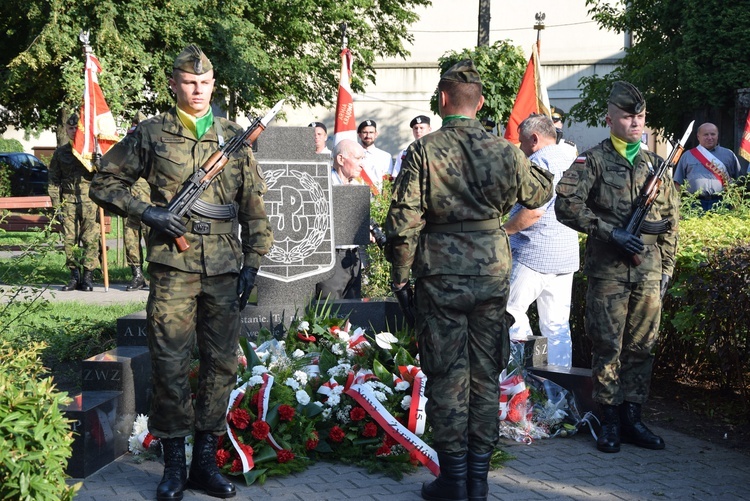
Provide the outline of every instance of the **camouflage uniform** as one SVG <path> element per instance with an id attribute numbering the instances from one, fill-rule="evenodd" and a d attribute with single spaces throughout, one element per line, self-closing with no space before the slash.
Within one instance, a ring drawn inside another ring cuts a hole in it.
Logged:
<path id="1" fill-rule="evenodd" d="M 88 195 L 90 183 L 95 173 L 88 171 L 80 161 L 74 156 L 71 143 L 56 148 L 49 166 L 49 177 L 48 192 L 54 207 L 60 207 L 61 202 L 62 231 L 64 239 L 64 248 L 66 256 L 66 266 L 70 269 L 75 269 L 82 266 L 91 271 L 100 267 L 100 247 L 99 243 L 100 235 L 100 228 L 97 219 L 98 207 L 91 200 Z M 83 250 L 82 260 L 79 264 L 74 255 L 74 248 L 78 244 Z"/>
<path id="2" fill-rule="evenodd" d="M 125 222 L 123 230 L 123 236 L 126 259 L 128 266 L 141 266 L 143 261 L 143 255 L 141 243 L 142 238 L 147 239 L 148 228 L 136 217 L 128 217 Z M 150 198 L 148 185 L 145 180 L 141 178 L 132 186 L 131 191 L 134 197 L 141 201 L 148 202 Z"/>
<path id="3" fill-rule="evenodd" d="M 163 438 L 185 437 L 197 430 L 222 435 L 225 431 L 225 414 L 229 395 L 236 381 L 238 339 L 240 326 L 237 291 L 237 280 L 241 265 L 259 267 L 261 258 L 270 248 L 273 239 L 262 196 L 267 191 L 262 173 L 250 150 L 245 146 L 231 157 L 224 170 L 203 193 L 201 200 L 215 204 L 233 204 L 237 209 L 237 221 L 221 221 L 202 217 L 187 221 L 188 232 L 183 235 L 191 248 L 179 253 L 174 240 L 161 231 L 148 231 L 147 257 L 151 284 L 147 307 L 149 348 L 151 352 L 154 389 L 149 427 L 155 436 Z M 243 130 L 238 125 L 216 116 L 211 127 L 199 141 L 180 121 L 175 107 L 167 112 L 143 122 L 103 157 L 101 169 L 92 182 L 91 193 L 93 199 L 119 215 L 140 220 L 143 213 L 150 205 L 165 206 L 179 190 L 187 178 L 202 166 L 219 147 L 219 137 L 225 141 Z M 196 341 L 200 352 L 200 368 L 194 411 L 188 377 L 190 359 Z M 150 191 L 150 202 L 137 199 L 130 190 L 140 177 L 147 180 Z M 198 234 L 202 225 L 194 226 L 196 220 L 211 223 L 210 234 Z M 242 241 L 238 238 L 237 223 L 242 231 Z"/>
<path id="4" fill-rule="evenodd" d="M 433 428 L 433 442 L 436 450 L 451 455 L 466 453 L 467 449 L 483 454 L 492 451 L 498 439 L 498 378 L 509 354 L 508 329 L 514 320 L 506 312 L 511 261 L 508 239 L 499 221 L 517 201 L 532 210 L 542 205 L 552 196 L 552 176 L 531 164 L 520 150 L 503 139 L 486 132 L 478 120 L 458 117 L 445 120 L 441 129 L 415 141 L 409 148 L 396 183 L 386 223 L 387 255 L 392 264 L 392 279 L 395 284 L 407 282 L 410 268 L 415 278 L 416 329 L 422 367 L 427 377 L 427 416 Z"/>
<path id="5" fill-rule="evenodd" d="M 653 360 L 652 350 L 657 339 L 661 311 L 660 282 L 663 274 L 672 275 L 676 250 L 679 201 L 669 169 L 655 203 L 645 220 L 654 222 L 666 217 L 672 222 L 672 231 L 657 236 L 642 235 L 646 249 L 639 255 L 643 262 L 637 267 L 609 240 L 613 228 L 625 228 L 633 211 L 634 203 L 651 172 L 662 162 L 653 152 L 640 150 L 632 165 L 616 151 L 611 139 L 607 139 L 582 154 L 564 174 L 557 187 L 556 214 L 560 222 L 587 235 L 584 272 L 588 277 L 585 329 L 593 344 L 594 400 L 602 404 L 618 405 L 625 401 L 642 404 L 648 396 Z"/>

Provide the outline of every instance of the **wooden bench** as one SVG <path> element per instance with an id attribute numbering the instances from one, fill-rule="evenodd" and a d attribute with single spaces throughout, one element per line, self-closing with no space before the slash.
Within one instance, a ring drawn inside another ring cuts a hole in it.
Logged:
<path id="1" fill-rule="evenodd" d="M 14 211 L 33 209 L 45 209 L 53 207 L 50 196 L 28 196 L 26 197 L 0 197 L 0 212 L 7 211 L 12 211 L 8 215 L 0 215 L 0 229 L 7 231 L 26 231 L 43 229 L 48 227 L 50 219 L 47 215 L 41 214 L 19 213 Z M 109 233 L 111 230 L 111 216 L 105 216 L 104 220 L 105 232 Z M 53 231 L 60 231 L 60 226 L 58 222 L 52 225 Z"/>

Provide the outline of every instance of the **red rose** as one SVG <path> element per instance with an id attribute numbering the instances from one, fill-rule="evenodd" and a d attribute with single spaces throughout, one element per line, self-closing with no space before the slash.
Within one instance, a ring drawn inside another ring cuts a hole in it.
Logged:
<path id="1" fill-rule="evenodd" d="M 383 443 L 376 451 L 375 455 L 378 456 L 389 455 L 391 452 L 391 448 L 384 444 Z"/>
<path id="2" fill-rule="evenodd" d="M 361 407 L 358 406 L 351 409 L 350 413 L 350 417 L 352 421 L 360 421 L 365 418 L 366 414 L 365 410 Z"/>
<path id="3" fill-rule="evenodd" d="M 236 458 L 232 463 L 232 465 L 230 471 L 234 473 L 238 473 L 243 471 L 242 461 L 238 458 Z"/>
<path id="4" fill-rule="evenodd" d="M 261 441 L 266 439 L 270 431 L 270 426 L 264 421 L 260 420 L 256 420 L 252 425 L 252 436 L 256 439 Z"/>
<path id="5" fill-rule="evenodd" d="M 317 431 L 313 431 L 312 434 L 313 438 L 309 438 L 306 442 L 306 449 L 309 450 L 313 450 L 317 448 L 319 441 L 319 436 Z"/>
<path id="6" fill-rule="evenodd" d="M 334 426 L 330 431 L 329 436 L 330 440 L 335 443 L 339 443 L 343 441 L 345 434 L 343 430 L 339 427 L 338 426 Z"/>
<path id="7" fill-rule="evenodd" d="M 279 463 L 285 463 L 290 461 L 294 459 L 295 457 L 294 453 L 290 450 L 283 449 L 277 452 L 277 459 Z"/>
<path id="8" fill-rule="evenodd" d="M 279 417 L 283 421 L 291 421 L 294 417 L 296 412 L 294 408 L 288 405 L 284 404 L 278 408 Z"/>
<path id="9" fill-rule="evenodd" d="M 240 443 L 239 445 L 242 450 L 246 456 L 252 457 L 254 453 L 254 449 L 250 446 L 245 444 Z"/>
<path id="10" fill-rule="evenodd" d="M 216 453 L 216 462 L 218 467 L 220 468 L 226 465 L 227 461 L 229 460 L 231 456 L 230 452 L 227 451 L 222 449 L 218 449 Z"/>
<path id="11" fill-rule="evenodd" d="M 228 419 L 230 423 L 240 430 L 246 429 L 251 420 L 249 413 L 244 409 L 234 409 L 228 413 Z"/>
<path id="12" fill-rule="evenodd" d="M 368 422 L 365 426 L 363 431 L 362 434 L 363 437 L 371 438 L 376 436 L 378 432 L 378 427 L 375 423 L 371 422 Z"/>

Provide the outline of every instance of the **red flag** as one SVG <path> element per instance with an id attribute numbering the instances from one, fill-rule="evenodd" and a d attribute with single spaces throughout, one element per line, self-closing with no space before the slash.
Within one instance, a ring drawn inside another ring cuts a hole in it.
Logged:
<path id="1" fill-rule="evenodd" d="M 98 75 L 102 70 L 99 62 L 87 45 L 86 48 L 85 77 L 84 93 L 78 126 L 73 143 L 73 153 L 89 171 L 94 171 L 93 158 L 93 152 L 106 153 L 112 145 L 118 141 L 118 137 L 115 122 L 111 112 L 106 102 L 98 81 Z"/>
<path id="2" fill-rule="evenodd" d="M 750 110 L 746 120 L 745 128 L 742 135 L 740 145 L 739 154 L 746 160 L 750 161 Z"/>
<path id="3" fill-rule="evenodd" d="M 522 121 L 526 119 L 531 113 L 543 114 L 550 116 L 550 107 L 546 89 L 542 83 L 539 62 L 539 58 L 536 45 L 533 45 L 532 52 L 528 65 L 523 77 L 504 135 L 506 139 L 515 144 L 519 144 L 518 127 Z"/>
<path id="4" fill-rule="evenodd" d="M 341 70 L 337 101 L 334 131 L 334 145 L 343 139 L 348 139 L 357 140 L 355 119 L 353 107 L 353 99 L 350 84 L 352 68 L 352 56 L 351 52 L 348 48 L 344 48 L 341 52 Z"/>

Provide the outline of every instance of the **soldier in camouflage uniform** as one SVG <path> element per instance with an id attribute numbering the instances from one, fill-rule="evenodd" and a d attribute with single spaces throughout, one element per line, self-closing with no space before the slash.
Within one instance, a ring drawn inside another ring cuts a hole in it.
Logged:
<path id="1" fill-rule="evenodd" d="M 127 264 L 131 267 L 132 275 L 132 280 L 126 287 L 126 291 L 135 291 L 143 289 L 148 289 L 148 285 L 143 274 L 142 267 L 143 258 L 142 239 L 147 238 L 147 228 L 138 217 L 128 217 L 125 221 L 123 229 L 123 235 L 124 247 Z M 131 188 L 131 194 L 140 201 L 148 202 L 150 198 L 148 183 L 143 178 L 139 178 Z M 131 127 L 128 131 L 128 134 L 132 134 L 140 122 L 147 118 L 140 110 L 134 117 L 131 122 Z"/>
<path id="2" fill-rule="evenodd" d="M 662 161 L 657 155 L 641 148 L 640 140 L 645 122 L 645 101 L 638 89 L 628 82 L 615 82 L 609 97 L 606 121 L 610 128 L 610 138 L 580 155 L 558 183 L 555 209 L 559 222 L 587 235 L 584 272 L 588 277 L 585 329 L 593 344 L 592 369 L 594 384 L 594 398 L 601 406 L 602 432 L 597 441 L 597 448 L 604 452 L 619 452 L 621 441 L 652 449 L 664 449 L 664 441 L 641 422 L 641 404 L 647 399 L 653 363 L 653 349 L 657 340 L 661 311 L 661 301 L 673 271 L 677 243 L 678 195 L 668 168 L 660 192 L 646 220 L 655 222 L 665 218 L 671 223 L 671 230 L 661 234 L 633 235 L 624 230 L 634 209 L 634 203 L 646 181 Z M 642 261 L 638 266 L 633 263 L 634 254 Z"/>
<path id="3" fill-rule="evenodd" d="M 100 228 L 97 219 L 97 207 L 88 196 L 90 183 L 94 175 L 74 156 L 72 144 L 78 126 L 79 116 L 73 113 L 66 122 L 65 129 L 70 141 L 56 149 L 50 162 L 48 180 L 48 193 L 55 208 L 60 214 L 66 259 L 66 265 L 70 270 L 71 276 L 69 282 L 60 289 L 63 291 L 77 290 L 93 291 L 93 270 L 100 267 L 99 251 Z M 82 259 L 79 263 L 74 251 L 75 245 L 82 249 Z M 79 270 L 82 264 L 83 273 Z"/>
<path id="4" fill-rule="evenodd" d="M 169 84 L 177 99 L 177 106 L 162 114 L 144 121 L 103 157 L 101 169 L 92 182 L 91 195 L 96 202 L 125 217 L 139 218 L 149 227 L 147 253 L 151 282 L 147 308 L 149 349 L 151 354 L 154 391 L 149 419 L 149 430 L 163 442 L 165 466 L 164 475 L 157 489 L 157 500 L 180 499 L 186 486 L 203 490 L 213 497 L 227 498 L 236 495 L 235 487 L 221 475 L 215 461 L 218 439 L 226 430 L 225 414 L 230 393 L 236 383 L 237 355 L 242 299 L 253 286 L 261 258 L 270 248 L 273 238 L 263 199 L 266 187 L 262 173 L 249 148 L 245 147 L 232 155 L 221 174 L 216 177 L 201 197 L 202 208 L 193 207 L 189 218 L 181 218 L 164 208 L 186 181 L 224 142 L 242 131 L 240 125 L 212 115 L 210 106 L 214 80 L 212 64 L 198 46 L 190 45 L 176 57 Z M 198 389 L 193 402 L 188 377 L 192 352 L 197 343 L 199 354 Z M 140 201 L 131 194 L 130 187 L 143 177 L 149 184 L 151 201 Z M 184 438 L 191 433 L 195 435 L 194 452 L 189 474 L 186 470 Z M 183 235 L 190 247 L 184 252 L 178 252 L 174 239 Z"/>
<path id="5" fill-rule="evenodd" d="M 438 86 L 440 115 L 444 119 L 441 129 L 415 141 L 409 147 L 396 183 L 386 223 L 388 261 L 392 263 L 392 286 L 396 295 L 410 295 L 408 279 L 410 268 L 415 278 L 416 331 L 422 369 L 427 376 L 427 417 L 433 429 L 433 439 L 440 463 L 440 477 L 422 487 L 422 498 L 429 500 L 486 499 L 488 493 L 487 474 L 492 453 L 498 439 L 499 374 L 509 357 L 509 327 L 514 321 L 506 312 L 511 258 L 508 239 L 499 220 L 517 202 L 531 209 L 542 206 L 552 196 L 552 175 L 532 165 L 520 150 L 505 140 L 487 132 L 475 117 L 484 102 L 480 77 L 472 61 L 464 59 L 443 73 Z"/>

